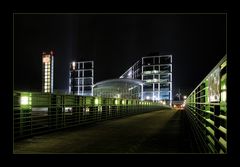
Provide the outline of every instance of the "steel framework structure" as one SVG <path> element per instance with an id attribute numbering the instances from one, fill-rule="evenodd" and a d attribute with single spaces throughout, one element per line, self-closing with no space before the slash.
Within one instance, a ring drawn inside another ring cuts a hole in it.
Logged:
<path id="1" fill-rule="evenodd" d="M 78 62 L 73 62 L 70 64 L 69 83 L 69 93 L 72 94 L 86 96 L 93 96 L 93 92 L 94 76 L 94 62 L 92 61 L 82 61 Z"/>
<path id="2" fill-rule="evenodd" d="M 156 55 L 158 56 L 153 56 L 143 57 L 138 61 L 131 67 L 122 75 L 121 74 L 120 78 L 126 78 L 139 79 L 145 82 L 142 87 L 142 92 L 141 99 L 145 100 L 160 101 L 164 101 L 171 105 L 172 97 L 172 55 Z"/>

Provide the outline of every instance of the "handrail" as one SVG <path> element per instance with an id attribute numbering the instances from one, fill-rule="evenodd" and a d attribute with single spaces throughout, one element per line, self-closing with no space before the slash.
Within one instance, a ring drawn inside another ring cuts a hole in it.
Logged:
<path id="1" fill-rule="evenodd" d="M 88 96 L 84 96 L 64 94 L 55 94 L 36 92 L 26 92 L 14 91 L 14 106 L 13 110 L 14 124 L 14 140 L 39 134 L 53 131 L 64 128 L 85 124 L 93 123 L 106 120 L 152 111 L 171 107 L 160 103 L 148 101 L 143 101 L 135 99 L 107 98 Z"/>
<path id="2" fill-rule="evenodd" d="M 197 141 L 202 148 L 199 149 L 200 152 L 209 153 L 227 153 L 227 56 L 224 56 L 221 60 L 211 71 L 204 79 L 190 94 L 186 100 L 186 107 L 187 115 L 191 123 L 193 131 L 195 135 Z"/>

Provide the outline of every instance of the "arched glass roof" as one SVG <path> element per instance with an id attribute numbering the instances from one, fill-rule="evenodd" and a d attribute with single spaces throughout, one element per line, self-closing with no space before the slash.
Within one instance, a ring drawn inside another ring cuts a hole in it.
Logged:
<path id="1" fill-rule="evenodd" d="M 141 80 L 131 79 L 127 79 L 123 78 L 125 79 L 112 79 L 103 81 L 96 83 L 93 87 L 93 92 L 94 96 L 98 96 L 112 98 L 129 98 L 133 99 L 140 98 L 141 92 L 141 86 L 143 83 L 143 81 Z"/>
<path id="2" fill-rule="evenodd" d="M 114 86 L 114 87 L 119 86 L 119 87 L 127 85 L 142 85 L 144 82 L 142 80 L 132 79 L 127 79 L 123 78 L 125 79 L 113 79 L 97 82 L 99 83 L 94 84 L 93 88 L 94 86 L 94 88 L 101 87 L 105 87 L 105 86 L 109 87 Z"/>

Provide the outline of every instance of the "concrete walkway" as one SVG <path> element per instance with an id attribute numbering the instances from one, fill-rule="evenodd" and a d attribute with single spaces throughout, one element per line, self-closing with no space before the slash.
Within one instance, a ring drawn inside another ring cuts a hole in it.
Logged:
<path id="1" fill-rule="evenodd" d="M 63 130 L 18 141 L 14 143 L 14 153 L 55 153 L 191 153 L 193 152 L 189 136 L 189 130 L 185 120 L 185 111 L 167 110 L 161 110 L 132 116 L 103 122 L 83 127 L 77 127 Z"/>

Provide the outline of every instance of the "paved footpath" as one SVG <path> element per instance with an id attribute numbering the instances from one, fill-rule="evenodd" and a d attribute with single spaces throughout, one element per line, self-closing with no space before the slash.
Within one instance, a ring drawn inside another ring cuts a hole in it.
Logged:
<path id="1" fill-rule="evenodd" d="M 185 111 L 179 111 L 167 109 L 167 110 L 156 111 L 127 117 L 113 120 L 110 120 L 87 126 L 64 129 L 64 130 L 38 136 L 18 141 L 14 143 L 14 153 L 44 153 L 42 154 L 49 153 L 191 153 L 193 152 L 189 136 L 188 126 L 186 126 L 185 115 Z"/>

